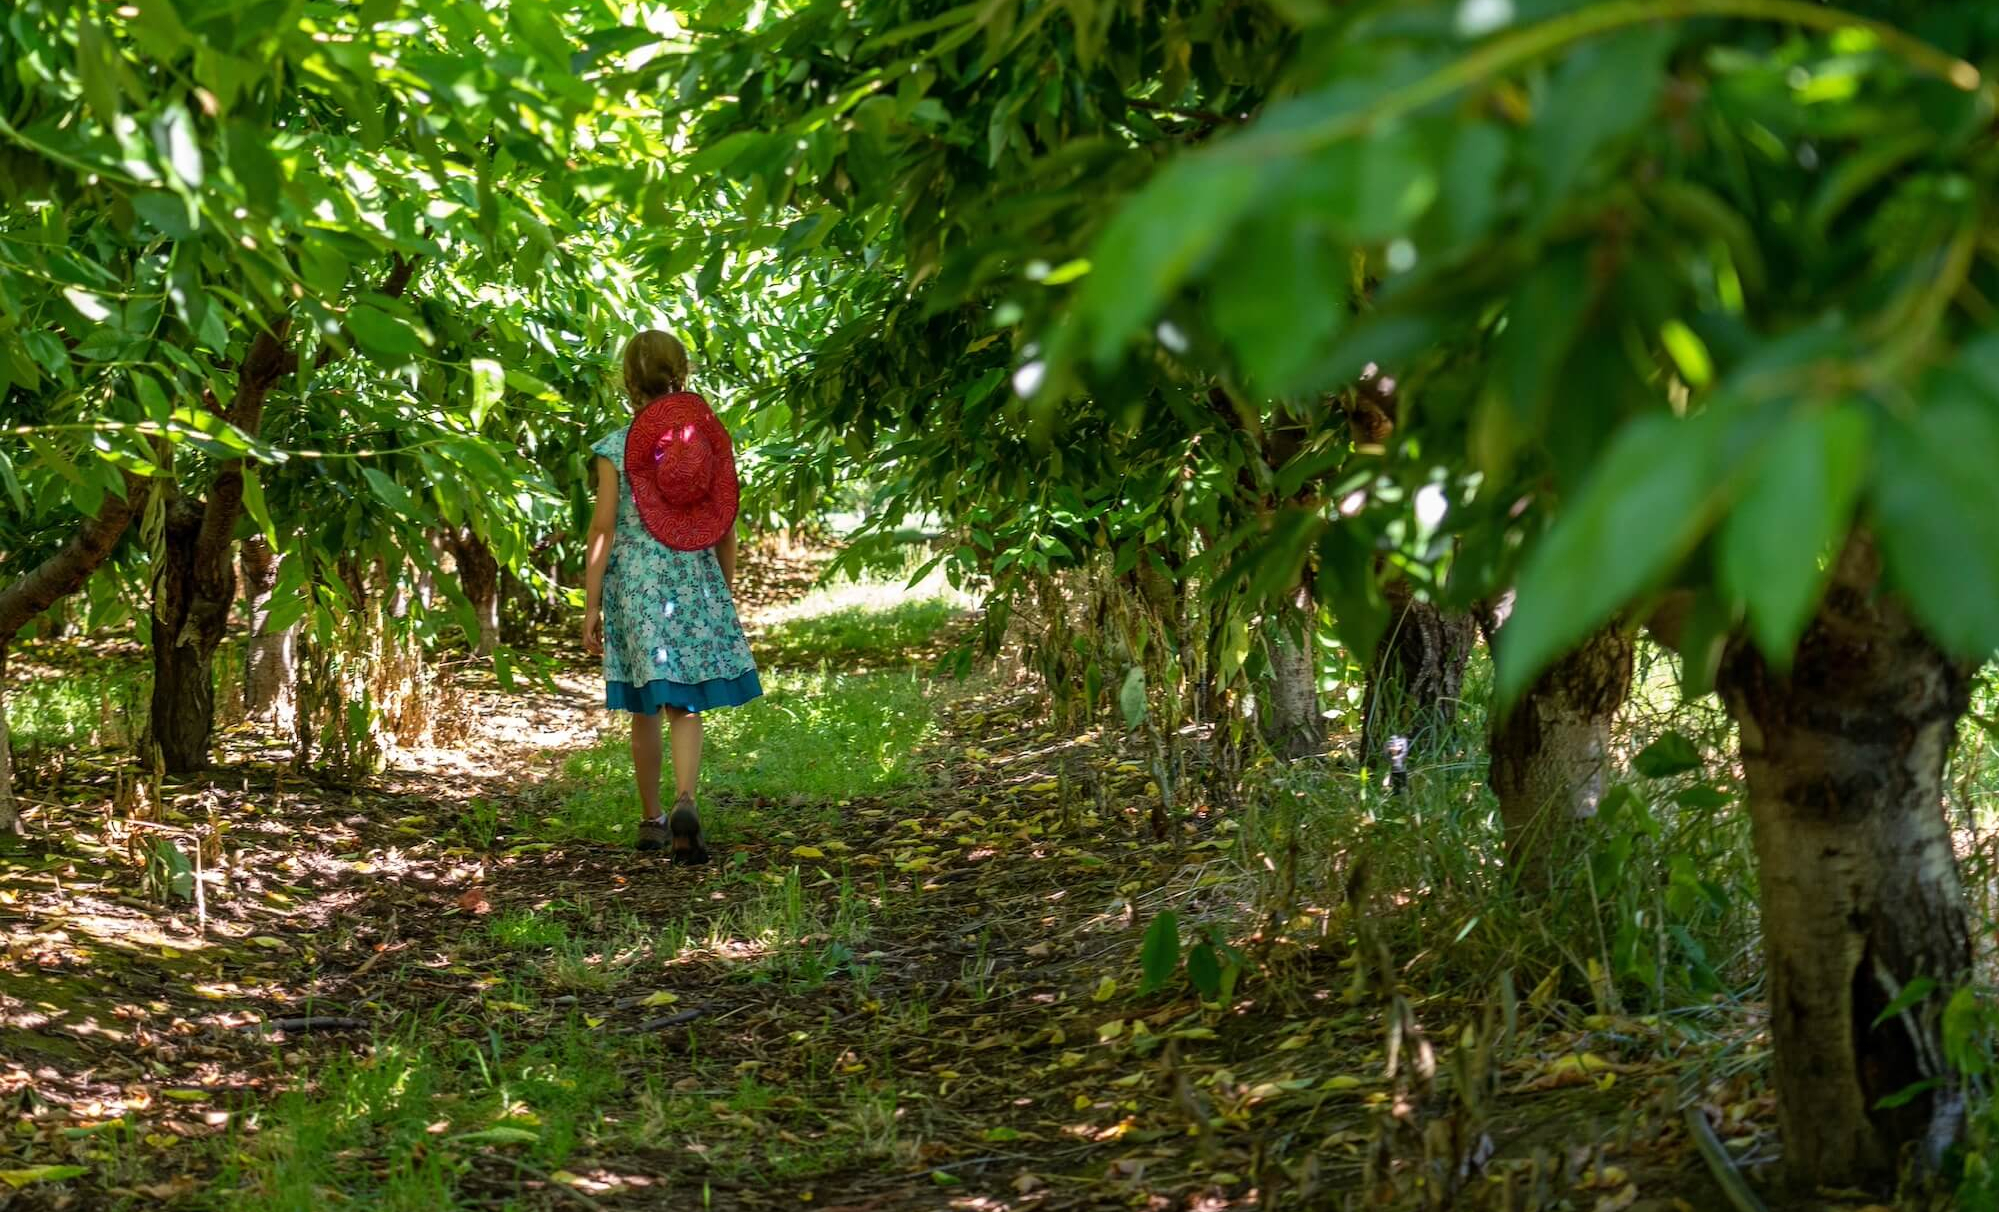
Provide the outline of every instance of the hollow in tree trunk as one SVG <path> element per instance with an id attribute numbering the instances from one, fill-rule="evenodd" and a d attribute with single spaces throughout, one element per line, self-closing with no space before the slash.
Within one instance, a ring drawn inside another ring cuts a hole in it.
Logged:
<path id="1" fill-rule="evenodd" d="M 1902 1148 L 1911 1144 L 1932 1168 L 1959 1133 L 1964 1107 L 1959 1083 L 1942 1055 L 1941 996 L 1932 996 L 1877 1027 L 1873 1021 L 1912 983 L 1927 977 L 1947 989 L 1969 970 L 1968 916 L 1942 805 L 1944 770 L 1958 719 L 1967 707 L 1973 665 L 1945 654 L 1892 596 L 1880 592 L 1878 559 L 1866 535 L 1850 539 L 1787 675 L 1742 644 L 1724 662 L 1719 688 L 1738 727 L 1758 864 L 1775 1077 L 1787 1169 L 1795 1182 L 1835 1187 L 1893 1185 Z M 1878 1109 L 1879 1100 L 1925 1082 L 1934 1085 L 1898 1108 Z"/>
<path id="2" fill-rule="evenodd" d="M 1296 592 L 1292 609 L 1267 617 L 1264 624 L 1270 669 L 1260 712 L 1265 740 L 1280 757 L 1295 758 L 1322 751 L 1326 741 L 1317 688 L 1316 608 L 1309 591 L 1302 588 Z"/>
<path id="3" fill-rule="evenodd" d="M 1606 788 L 1611 726 L 1630 689 L 1635 651 L 1634 637 L 1616 622 L 1585 638 L 1576 648 L 1547 669 L 1504 716 L 1493 717 L 1489 738 L 1490 780 L 1507 834 L 1509 864 L 1521 884 L 1532 889 L 1546 886 L 1550 856 L 1562 853 L 1570 825 L 1594 816 Z M 1503 626 L 1492 638 L 1503 644 Z"/>
<path id="4" fill-rule="evenodd" d="M 244 675 L 244 708 L 246 717 L 268 720 L 289 726 L 296 704 L 297 624 L 273 631 L 269 626 L 273 595 L 285 557 L 273 551 L 265 539 L 253 536 L 242 541 L 240 557 L 251 633 L 246 652 Z"/>
<path id="5" fill-rule="evenodd" d="M 1377 769 L 1383 767 L 1390 737 L 1404 737 L 1419 748 L 1433 737 L 1438 727 L 1453 721 L 1459 704 L 1466 667 L 1476 634 L 1476 624 L 1470 613 L 1451 612 L 1416 597 L 1405 581 L 1390 581 L 1383 588 L 1389 607 L 1388 627 L 1377 645 L 1363 695 L 1362 762 Z"/>

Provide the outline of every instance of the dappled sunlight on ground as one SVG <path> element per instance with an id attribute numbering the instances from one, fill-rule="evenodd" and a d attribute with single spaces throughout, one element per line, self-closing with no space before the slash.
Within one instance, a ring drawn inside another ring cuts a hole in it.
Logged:
<path id="1" fill-rule="evenodd" d="M 225 773 L 164 787 L 159 815 L 206 846 L 200 914 L 107 812 L 121 757 L 72 754 L 70 780 L 35 815 L 29 849 L 0 861 L 0 1094 L 22 1107 L 0 1169 L 26 1162 L 82 1166 L 74 1181 L 26 1187 L 24 1208 L 206 1205 L 195 1194 L 213 1185 L 240 1212 L 316 1207 L 717 1208 L 984 1209 L 1335 1207 L 1371 1182 L 1414 1175 L 1425 1130 L 1484 1131 L 1498 1148 L 1485 1182 L 1589 1210 L 1637 1185 L 1660 1212 L 1705 1189 L 1667 1112 L 1681 1070 L 1657 1043 L 1668 1022 L 1579 1012 L 1522 989 L 1520 1037 L 1486 1074 L 1493 1102 L 1479 1121 L 1461 1120 L 1449 1085 L 1412 1078 L 1416 1036 L 1390 1037 L 1363 954 L 1364 924 L 1324 883 L 1345 861 L 1302 875 L 1270 814 L 1305 795 L 1306 775 L 1275 771 L 1255 804 L 1224 807 L 1190 791 L 1163 813 L 1154 759 L 1113 728 L 1053 729 L 1034 695 L 889 667 L 866 622 L 898 604 L 878 587 L 820 592 L 811 607 L 758 606 L 759 633 L 788 633 L 815 668 L 767 667 L 772 702 L 714 719 L 704 800 L 716 862 L 690 871 L 634 854 L 622 721 L 597 707 L 595 677 L 572 653 L 552 683 L 505 693 L 484 674 L 458 680 L 463 743 L 396 751 L 382 774 L 353 780 L 298 774 L 254 731 L 231 734 Z M 1415 986 L 1449 945 L 1441 938 L 1399 960 L 1399 990 L 1445 1073 L 1491 1009 L 1483 990 Z M 1742 1076 L 1708 1088 L 1718 1129 L 1751 1159 L 1768 1139 L 1772 1113 L 1744 1038 Z M 1420 913 L 1452 874 L 1418 869 L 1379 888 L 1373 913 Z M 1423 826 L 1409 808 L 1370 801 L 1342 837 Z M 924 653 L 951 642 L 962 614 L 897 615 Z M 813 572 L 802 559 L 783 569 L 794 592 Z M 899 712 L 901 732 L 865 731 Z M 1172 949 L 1152 953 L 1162 920 Z"/>

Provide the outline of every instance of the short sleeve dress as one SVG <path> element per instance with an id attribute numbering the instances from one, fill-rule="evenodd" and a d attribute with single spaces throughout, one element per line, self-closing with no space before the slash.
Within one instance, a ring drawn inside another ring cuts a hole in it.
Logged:
<path id="1" fill-rule="evenodd" d="M 604 437 L 591 448 L 617 468 L 620 489 L 615 530 L 602 593 L 606 707 L 649 716 L 668 706 L 694 712 L 746 703 L 762 694 L 757 670 L 714 549 L 686 552 L 666 547 L 646 529 L 633 504 L 623 471 L 628 426 Z"/>

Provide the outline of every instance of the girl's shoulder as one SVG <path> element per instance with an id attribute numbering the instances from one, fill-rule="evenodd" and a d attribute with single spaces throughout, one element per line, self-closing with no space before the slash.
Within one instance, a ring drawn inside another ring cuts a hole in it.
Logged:
<path id="1" fill-rule="evenodd" d="M 615 464 L 621 465 L 626 443 L 626 439 L 630 426 L 627 424 L 599 439 L 591 448 L 593 453 L 610 459 Z"/>

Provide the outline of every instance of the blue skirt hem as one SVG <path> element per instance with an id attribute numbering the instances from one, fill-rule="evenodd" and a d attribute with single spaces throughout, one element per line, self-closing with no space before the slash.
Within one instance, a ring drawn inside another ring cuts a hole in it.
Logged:
<path id="1" fill-rule="evenodd" d="M 684 684 L 662 679 L 637 686 L 622 681 L 606 680 L 605 703 L 608 708 L 650 716 L 667 707 L 698 713 L 717 708 L 742 705 L 760 696 L 763 692 L 757 672 L 754 668 L 737 677 L 712 679 L 696 684 Z"/>

